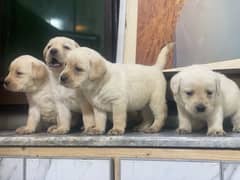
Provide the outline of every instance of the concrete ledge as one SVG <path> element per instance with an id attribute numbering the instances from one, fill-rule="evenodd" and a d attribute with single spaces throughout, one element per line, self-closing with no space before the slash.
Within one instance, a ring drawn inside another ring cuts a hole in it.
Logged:
<path id="1" fill-rule="evenodd" d="M 173 131 L 164 130 L 160 133 L 156 134 L 130 133 L 127 133 L 123 136 L 109 136 L 105 135 L 99 136 L 91 136 L 83 135 L 79 133 L 73 133 L 65 135 L 52 135 L 45 133 L 40 133 L 29 135 L 16 135 L 14 131 L 10 131 L 0 132 L 0 147 L 53 147 L 124 147 L 159 148 L 198 148 L 231 149 L 240 149 L 240 134 L 232 133 L 227 133 L 227 135 L 223 137 L 209 137 L 204 134 L 206 133 L 196 133 L 188 135 L 178 135 Z"/>

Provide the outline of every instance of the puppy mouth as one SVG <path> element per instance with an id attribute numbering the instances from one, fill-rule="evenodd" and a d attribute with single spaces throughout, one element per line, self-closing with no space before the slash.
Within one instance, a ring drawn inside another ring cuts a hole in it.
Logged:
<path id="1" fill-rule="evenodd" d="M 49 67 L 54 68 L 58 68 L 62 67 L 63 64 L 59 62 L 56 58 L 52 57 L 50 63 L 48 65 Z"/>

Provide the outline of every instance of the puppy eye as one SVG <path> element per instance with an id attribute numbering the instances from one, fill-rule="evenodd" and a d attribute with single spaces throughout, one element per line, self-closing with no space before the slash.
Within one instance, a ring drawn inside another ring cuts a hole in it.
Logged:
<path id="1" fill-rule="evenodd" d="M 51 45 L 49 45 L 48 44 L 47 49 L 50 49 L 51 47 Z"/>
<path id="2" fill-rule="evenodd" d="M 195 93 L 192 91 L 186 91 L 186 93 L 185 91 L 186 95 L 191 96 Z"/>
<path id="3" fill-rule="evenodd" d="M 71 50 L 71 48 L 69 46 L 65 45 L 63 45 L 63 48 L 67 50 Z"/>
<path id="4" fill-rule="evenodd" d="M 212 91 L 208 90 L 206 91 L 207 95 L 211 96 L 213 93 Z"/>
<path id="5" fill-rule="evenodd" d="M 80 72 L 84 71 L 83 70 L 83 69 L 76 66 L 75 69 L 75 71 Z"/>
<path id="6" fill-rule="evenodd" d="M 19 72 L 21 71 L 16 71 L 16 75 L 20 76 L 24 74 L 25 73 Z"/>

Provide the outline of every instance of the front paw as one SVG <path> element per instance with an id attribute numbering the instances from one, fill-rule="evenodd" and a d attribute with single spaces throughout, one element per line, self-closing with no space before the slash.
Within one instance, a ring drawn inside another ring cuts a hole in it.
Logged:
<path id="1" fill-rule="evenodd" d="M 175 131 L 179 134 L 189 134 L 193 132 L 189 129 L 181 128 L 179 128 Z"/>
<path id="2" fill-rule="evenodd" d="M 67 134 L 69 131 L 69 129 L 61 127 L 56 127 L 58 126 L 54 125 L 50 127 L 49 127 L 47 132 L 52 134 L 56 134 L 60 135 L 63 134 Z"/>
<path id="3" fill-rule="evenodd" d="M 151 127 L 147 127 L 149 128 L 144 128 L 143 131 L 145 133 L 157 133 L 161 130 L 159 128 Z"/>
<path id="4" fill-rule="evenodd" d="M 220 129 L 210 129 L 212 130 L 208 130 L 207 135 L 210 136 L 222 136 L 226 135 L 226 132 L 224 130 Z"/>
<path id="5" fill-rule="evenodd" d="M 88 128 L 86 133 L 89 135 L 100 135 L 104 134 L 104 131 L 99 129 L 95 127 L 91 127 L 93 128 Z"/>
<path id="6" fill-rule="evenodd" d="M 26 126 L 22 126 L 24 127 L 17 128 L 16 131 L 17 134 L 30 134 L 34 132 L 34 129 L 29 128 Z"/>
<path id="7" fill-rule="evenodd" d="M 124 130 L 120 129 L 110 129 L 107 134 L 110 135 L 123 135 L 124 134 Z"/>
<path id="8" fill-rule="evenodd" d="M 95 126 L 90 127 L 86 128 L 83 127 L 85 126 L 81 127 L 82 134 L 86 134 L 89 135 L 87 134 L 91 135 L 91 133 L 96 131 L 95 128 Z M 99 132 L 100 132 L 100 131 L 99 130 Z"/>

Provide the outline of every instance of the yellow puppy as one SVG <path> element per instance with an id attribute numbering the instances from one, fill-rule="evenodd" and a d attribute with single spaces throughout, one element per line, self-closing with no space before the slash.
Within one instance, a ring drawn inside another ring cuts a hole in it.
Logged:
<path id="1" fill-rule="evenodd" d="M 4 87 L 8 90 L 15 92 L 23 92 L 26 94 L 29 105 L 28 117 L 26 126 L 21 127 L 16 130 L 17 133 L 22 134 L 27 134 L 35 132 L 38 125 L 40 121 L 40 119 L 44 121 L 55 125 L 49 127 L 48 132 L 53 133 L 60 134 L 67 133 L 70 128 L 70 123 L 71 117 L 67 111 L 63 107 L 61 102 L 56 96 L 57 93 L 52 86 L 53 85 L 51 76 L 46 65 L 39 60 L 31 56 L 27 55 L 24 55 L 17 58 L 10 64 L 9 73 L 4 81 Z"/>
<path id="2" fill-rule="evenodd" d="M 113 112 L 113 127 L 108 134 L 117 135 L 125 133 L 127 111 L 131 112 L 141 110 L 143 111 L 143 115 L 149 112 L 149 108 L 154 116 L 154 121 L 149 123 L 147 127 L 143 128 L 142 131 L 149 133 L 154 133 L 159 132 L 163 125 L 167 110 L 165 94 L 166 92 L 166 82 L 161 70 L 163 65 L 159 62 L 154 66 L 115 64 L 109 62 L 103 58 L 100 54 L 93 50 L 85 47 L 81 47 L 70 51 L 67 57 L 65 69 L 62 71 L 60 79 L 62 84 L 67 87 L 76 89 L 85 96 L 94 108 L 96 126 L 93 130 L 92 134 L 101 134 L 105 132 L 106 120 L 106 112 Z M 160 56 L 159 60 L 166 62 L 166 56 L 168 52 L 168 47 L 165 47 Z M 144 121 L 149 121 L 149 119 L 144 119 Z"/>

